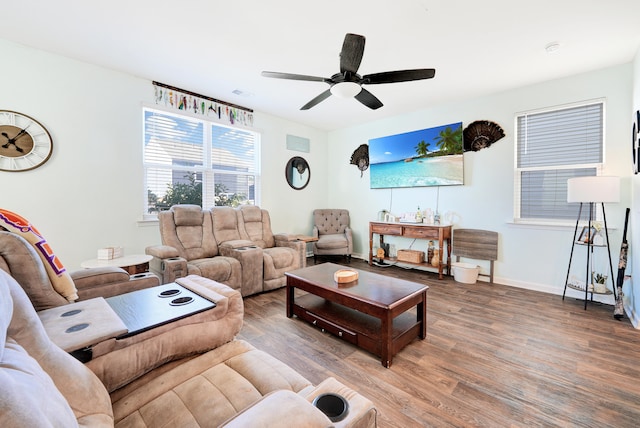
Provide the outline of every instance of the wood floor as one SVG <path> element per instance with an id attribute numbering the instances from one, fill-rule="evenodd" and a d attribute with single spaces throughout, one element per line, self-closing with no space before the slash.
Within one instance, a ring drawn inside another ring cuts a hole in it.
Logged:
<path id="1" fill-rule="evenodd" d="M 331 375 L 372 400 L 378 409 L 378 427 L 387 427 L 635 427 L 640 426 L 640 330 L 635 330 L 626 317 L 620 321 L 613 319 L 613 306 L 590 304 L 585 312 L 582 301 L 495 284 L 480 282 L 472 285 L 456 283 L 450 278 L 439 281 L 436 274 L 393 267 L 369 267 L 365 261 L 352 259 L 351 267 L 428 284 L 427 337 L 423 342 L 417 339 L 395 356 L 391 368 L 385 369 L 378 358 L 316 328 L 296 318 L 285 318 L 285 289 L 245 298 L 245 323 L 239 337 L 272 354 L 300 372 L 315 385 Z"/>

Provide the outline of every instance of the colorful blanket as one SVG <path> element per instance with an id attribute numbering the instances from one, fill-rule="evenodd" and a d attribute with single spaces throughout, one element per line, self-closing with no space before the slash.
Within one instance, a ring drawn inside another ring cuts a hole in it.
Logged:
<path id="1" fill-rule="evenodd" d="M 57 292 L 69 301 L 72 302 L 78 299 L 77 290 L 73 281 L 63 265 L 39 231 L 26 219 L 10 211 L 0 208 L 0 226 L 10 232 L 20 235 L 32 245 L 42 260 L 53 287 Z"/>

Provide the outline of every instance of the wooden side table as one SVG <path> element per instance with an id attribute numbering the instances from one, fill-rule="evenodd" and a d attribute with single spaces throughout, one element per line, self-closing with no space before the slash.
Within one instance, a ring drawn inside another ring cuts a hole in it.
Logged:
<path id="1" fill-rule="evenodd" d="M 92 259 L 81 262 L 81 267 L 86 268 L 92 268 L 109 266 L 120 267 L 127 271 L 131 275 L 147 272 L 149 271 L 149 262 L 153 257 L 149 255 L 130 255 L 112 259 Z"/>

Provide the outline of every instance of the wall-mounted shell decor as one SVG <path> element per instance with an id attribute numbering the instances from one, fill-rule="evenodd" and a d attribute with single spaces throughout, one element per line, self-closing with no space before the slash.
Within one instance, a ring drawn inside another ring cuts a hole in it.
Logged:
<path id="1" fill-rule="evenodd" d="M 471 122 L 463 131 L 464 147 L 464 151 L 478 151 L 484 148 L 488 148 L 492 144 L 505 136 L 503 129 L 497 124 L 493 122 L 485 120 Z"/>
<path id="2" fill-rule="evenodd" d="M 369 167 L 369 150 L 367 144 L 362 144 L 354 151 L 352 155 L 350 160 L 350 164 L 356 165 L 361 172 L 361 178 L 363 175 L 363 171 Z"/>

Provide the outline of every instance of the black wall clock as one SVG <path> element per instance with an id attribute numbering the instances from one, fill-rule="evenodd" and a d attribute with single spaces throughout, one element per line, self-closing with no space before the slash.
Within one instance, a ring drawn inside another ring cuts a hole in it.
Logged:
<path id="1" fill-rule="evenodd" d="M 14 172 L 31 170 L 42 165 L 50 158 L 53 148 L 52 138 L 46 128 L 36 120 L 31 117 L 21 113 L 5 110 L 0 110 L 0 171 Z"/>

